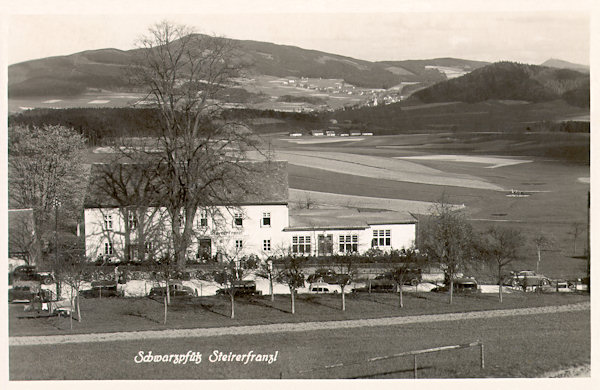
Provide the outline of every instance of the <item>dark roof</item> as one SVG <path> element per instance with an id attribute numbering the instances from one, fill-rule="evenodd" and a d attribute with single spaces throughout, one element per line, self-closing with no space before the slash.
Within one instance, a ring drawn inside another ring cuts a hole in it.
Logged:
<path id="1" fill-rule="evenodd" d="M 295 210 L 290 213 L 289 220 L 289 227 L 285 230 L 305 230 L 320 229 L 325 230 L 348 229 L 365 229 L 372 225 L 399 224 L 413 224 L 418 221 L 408 213 L 389 211 L 362 212 L 355 209 L 312 209 L 310 210 Z"/>
<path id="2" fill-rule="evenodd" d="M 165 205 L 165 185 L 160 182 L 166 175 L 160 173 L 160 166 L 139 164 L 116 164 L 92 164 L 90 172 L 88 187 L 84 202 L 84 208 L 114 207 L 135 205 L 158 206 Z M 288 182 L 287 161 L 245 161 L 240 163 L 229 165 L 229 169 L 223 170 L 223 179 L 207 186 L 198 182 L 199 191 L 204 191 L 207 205 L 244 205 L 267 204 L 288 204 Z"/>

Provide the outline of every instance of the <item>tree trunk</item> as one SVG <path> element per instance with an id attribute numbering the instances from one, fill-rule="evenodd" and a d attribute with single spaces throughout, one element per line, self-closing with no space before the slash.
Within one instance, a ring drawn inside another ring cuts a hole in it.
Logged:
<path id="1" fill-rule="evenodd" d="M 402 283 L 398 283 L 399 303 L 398 301 L 399 307 L 399 308 L 403 308 L 403 288 Z"/>
<path id="2" fill-rule="evenodd" d="M 541 248 L 539 247 L 538 246 L 537 251 L 538 259 L 536 265 L 536 273 L 539 273 L 539 265 L 541 261 Z"/>
<path id="3" fill-rule="evenodd" d="M 341 286 L 341 290 L 342 304 L 342 311 L 344 311 L 346 310 L 345 299 L 345 286 Z"/>
<path id="4" fill-rule="evenodd" d="M 70 328 L 72 331 L 73 327 L 73 317 L 74 299 L 73 292 L 73 288 L 71 285 L 71 289 L 70 306 Z"/>
<path id="5" fill-rule="evenodd" d="M 292 314 L 295 314 L 295 289 L 291 288 L 293 289 L 290 289 L 291 293 L 291 308 Z"/>
<path id="6" fill-rule="evenodd" d="M 80 300 L 79 289 L 76 289 L 76 299 L 77 317 L 77 321 L 80 322 L 81 322 L 80 302 Z"/>
<path id="7" fill-rule="evenodd" d="M 271 299 L 271 302 L 275 301 L 274 300 L 274 295 L 273 282 L 273 278 L 271 274 L 269 274 L 269 287 Z"/>
<path id="8" fill-rule="evenodd" d="M 165 293 L 166 293 L 165 297 L 166 301 L 166 304 L 170 305 L 170 293 L 169 282 L 169 278 L 166 278 L 166 284 Z"/>
<path id="9" fill-rule="evenodd" d="M 502 270 L 501 266 L 498 266 L 499 282 L 499 302 L 502 303 L 503 301 L 503 295 L 502 297 L 503 289 L 502 287 L 503 283 Z"/>
<path id="10" fill-rule="evenodd" d="M 234 297 L 235 293 L 233 291 L 235 290 L 232 290 L 231 294 L 230 292 L 231 310 L 231 314 L 230 318 L 233 319 L 235 318 L 235 308 Z"/>
<path id="11" fill-rule="evenodd" d="M 450 278 L 450 283 L 449 300 L 449 304 L 452 304 L 453 302 L 453 288 L 454 284 L 453 282 L 453 278 Z"/>
<path id="12" fill-rule="evenodd" d="M 167 297 L 168 296 L 167 294 L 164 298 L 164 322 L 162 323 L 166 324 L 167 322 L 167 312 L 168 308 Z"/>

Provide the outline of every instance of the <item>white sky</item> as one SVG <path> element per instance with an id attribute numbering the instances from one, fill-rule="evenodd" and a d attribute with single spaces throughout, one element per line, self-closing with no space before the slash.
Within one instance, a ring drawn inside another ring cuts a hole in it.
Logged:
<path id="1" fill-rule="evenodd" d="M 589 64 L 590 40 L 590 17 L 593 2 L 584 0 L 508 1 L 500 2 L 476 1 L 401 1 L 338 1 L 245 1 L 231 0 L 187 2 L 178 0 L 137 2 L 101 1 L 52 1 L 20 1 L 19 9 L 11 8 L 3 15 L 8 28 L 5 45 L 7 64 L 43 57 L 70 54 L 88 49 L 115 48 L 126 50 L 133 48 L 137 37 L 143 34 L 151 24 L 164 19 L 193 26 L 200 32 L 213 33 L 237 39 L 258 40 L 329 52 L 367 60 L 394 60 L 451 57 L 486 61 L 509 60 L 538 64 L 552 57 L 578 63 Z"/>

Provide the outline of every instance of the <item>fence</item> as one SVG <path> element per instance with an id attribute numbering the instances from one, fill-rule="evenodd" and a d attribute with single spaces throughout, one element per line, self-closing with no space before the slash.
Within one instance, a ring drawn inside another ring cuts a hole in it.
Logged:
<path id="1" fill-rule="evenodd" d="M 413 375 L 414 379 L 418 379 L 418 373 L 417 356 L 424 354 L 444 351 L 458 349 L 462 349 L 480 346 L 480 368 L 485 369 L 484 346 L 483 342 L 477 341 L 471 343 L 437 347 L 427 349 L 403 352 L 395 354 L 370 358 L 360 362 L 342 363 L 324 366 L 308 370 L 296 372 L 299 374 L 303 374 L 318 371 L 363 364 L 378 361 L 404 357 L 407 356 L 413 356 Z M 283 371 L 280 374 L 280 379 L 283 379 Z"/>

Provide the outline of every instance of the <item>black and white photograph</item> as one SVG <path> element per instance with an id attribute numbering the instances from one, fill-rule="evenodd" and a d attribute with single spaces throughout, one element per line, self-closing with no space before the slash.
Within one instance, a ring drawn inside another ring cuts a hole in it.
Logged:
<path id="1" fill-rule="evenodd" d="M 595 333 L 591 294 L 593 232 L 591 126 L 596 78 L 592 69 L 598 6 L 589 0 L 513 1 L 240 1 L 26 1 L 2 6 L 2 136 L 3 222 L 1 248 L 8 277 L 1 296 L 4 313 L 3 381 L 7 388 L 104 385 L 159 387 L 184 386 L 281 386 L 421 388 L 459 387 L 592 388 Z"/>

